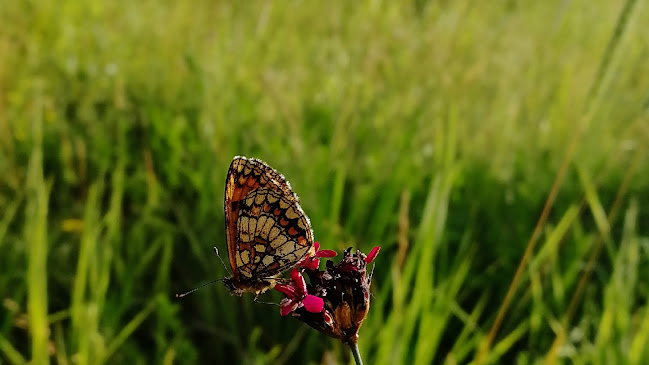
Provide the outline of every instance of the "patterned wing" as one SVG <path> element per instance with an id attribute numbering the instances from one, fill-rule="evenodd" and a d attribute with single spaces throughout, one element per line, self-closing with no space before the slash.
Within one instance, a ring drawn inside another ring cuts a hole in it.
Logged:
<path id="1" fill-rule="evenodd" d="M 301 210 L 298 197 L 292 192 L 289 182 L 278 172 L 260 160 L 236 156 L 233 160 L 227 173 L 224 204 L 227 243 L 229 260 L 233 271 L 233 283 L 236 287 L 243 279 L 251 282 L 264 280 L 269 272 L 277 274 L 285 267 L 280 262 L 291 262 L 288 257 L 283 261 L 278 261 L 279 271 L 274 270 L 272 263 L 265 269 L 261 256 L 269 256 L 253 250 L 250 241 L 245 241 L 242 248 L 239 243 L 243 235 L 247 239 L 251 233 L 249 228 L 244 235 L 240 232 L 239 217 L 252 217 L 258 219 L 269 219 L 268 211 L 261 216 L 253 215 L 254 199 L 250 200 L 250 204 L 243 204 L 247 197 L 259 189 L 264 189 L 264 193 L 260 196 L 268 197 L 272 200 L 279 196 L 278 201 L 283 201 L 282 205 L 291 206 L 298 215 L 304 218 L 306 230 L 304 236 L 307 240 L 307 252 L 313 244 L 313 235 L 308 218 Z M 258 263 L 248 261 L 244 264 L 244 260 L 251 258 L 245 255 L 253 255 L 258 253 L 260 258 Z M 286 248 L 281 248 L 278 254 L 283 254 Z M 256 248 L 260 244 L 261 240 L 255 244 Z M 284 229 L 281 225 L 277 229 Z M 287 236 L 288 231 L 282 233 Z M 257 236 L 257 230 L 253 233 Z M 266 231 L 259 231 L 260 234 Z M 241 257 L 241 252 L 245 252 Z"/>
<path id="2" fill-rule="evenodd" d="M 253 281 L 273 277 L 294 266 L 307 254 L 313 244 L 313 238 L 309 221 L 299 206 L 297 202 L 275 191 L 264 188 L 259 188 L 249 193 L 240 204 L 237 224 L 238 238 L 235 254 L 236 270 L 241 276 L 243 280 Z"/>

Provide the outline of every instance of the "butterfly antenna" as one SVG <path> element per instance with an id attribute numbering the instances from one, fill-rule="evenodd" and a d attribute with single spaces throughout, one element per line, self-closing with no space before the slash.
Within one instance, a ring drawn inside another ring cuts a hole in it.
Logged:
<path id="1" fill-rule="evenodd" d="M 206 286 L 210 285 L 219 281 L 223 281 L 225 279 L 218 279 L 204 284 L 185 293 L 181 294 L 176 294 L 176 298 L 181 298 L 190 294 Z"/>
<path id="2" fill-rule="evenodd" d="M 226 271 L 230 276 L 232 275 L 228 269 L 226 265 L 220 255 L 217 247 L 215 245 L 213 248 L 214 252 L 222 263 Z"/>

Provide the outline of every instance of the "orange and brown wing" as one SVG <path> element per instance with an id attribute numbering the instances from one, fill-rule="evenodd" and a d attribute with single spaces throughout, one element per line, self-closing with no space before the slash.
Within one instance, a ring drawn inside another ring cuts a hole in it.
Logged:
<path id="1" fill-rule="evenodd" d="M 226 182 L 224 204 L 227 243 L 229 260 L 233 271 L 233 278 L 235 282 L 239 282 L 239 277 L 243 274 L 246 279 L 256 278 L 263 279 L 257 275 L 257 269 L 243 273 L 239 268 L 237 257 L 242 260 L 239 249 L 239 243 L 241 236 L 238 226 L 238 220 L 241 214 L 242 202 L 253 191 L 262 188 L 279 196 L 286 203 L 295 207 L 299 214 L 305 218 L 309 240 L 309 246 L 312 246 L 312 233 L 308 219 L 299 206 L 299 199 L 292 191 L 290 185 L 284 176 L 260 160 L 236 156 L 233 160 L 228 171 Z"/>
<path id="2" fill-rule="evenodd" d="M 273 277 L 294 266 L 307 254 L 313 245 L 313 237 L 309 220 L 296 202 L 277 191 L 270 190 L 266 188 L 260 188 L 250 192 L 240 204 L 237 225 L 238 238 L 236 246 L 235 256 L 236 270 L 244 281 L 258 281 Z"/>

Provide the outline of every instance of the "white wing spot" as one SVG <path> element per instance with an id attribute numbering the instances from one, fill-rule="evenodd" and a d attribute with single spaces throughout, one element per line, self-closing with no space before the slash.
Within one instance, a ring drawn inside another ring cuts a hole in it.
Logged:
<path id="1" fill-rule="evenodd" d="M 265 199 L 270 194 L 256 194 L 255 200 L 255 204 L 258 205 L 260 205 Z"/>
<path id="2" fill-rule="evenodd" d="M 243 242 L 250 242 L 253 238 L 250 231 L 248 229 L 249 225 L 249 221 L 248 217 L 242 216 L 238 218 L 237 224 L 237 228 L 239 235 L 239 240 Z"/>
<path id="3" fill-rule="evenodd" d="M 296 211 L 294 207 L 290 207 L 290 208 L 286 210 L 285 216 L 289 219 L 294 219 L 299 217 L 299 216 Z"/>
<path id="4" fill-rule="evenodd" d="M 250 252 L 246 250 L 240 252 L 241 259 L 244 265 L 248 264 L 250 261 Z"/>
<path id="5" fill-rule="evenodd" d="M 282 245 L 288 240 L 286 236 L 285 235 L 282 235 L 278 236 L 273 240 L 270 243 L 271 247 L 276 248 Z"/>
<path id="6" fill-rule="evenodd" d="M 257 219 L 252 217 L 248 219 L 248 229 L 247 233 L 250 235 L 250 239 L 248 242 L 252 240 L 254 238 L 256 230 L 257 224 Z"/>
<path id="7" fill-rule="evenodd" d="M 261 229 L 259 235 L 263 237 L 269 237 L 270 235 L 271 230 L 277 222 L 271 217 L 266 217 L 266 220 L 264 225 Z"/>
<path id="8" fill-rule="evenodd" d="M 275 239 L 281 232 L 279 228 L 274 226 L 273 226 L 271 230 L 270 229 L 269 237 L 268 237 L 270 242 L 271 241 Z"/>
<path id="9" fill-rule="evenodd" d="M 261 236 L 265 225 L 266 225 L 268 217 L 265 215 L 263 215 L 258 218 L 255 232 L 255 236 Z"/>

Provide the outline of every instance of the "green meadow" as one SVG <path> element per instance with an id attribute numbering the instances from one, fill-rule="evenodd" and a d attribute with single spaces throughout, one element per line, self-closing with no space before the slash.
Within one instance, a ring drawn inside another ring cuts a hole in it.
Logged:
<path id="1" fill-rule="evenodd" d="M 349 348 L 290 317 L 281 317 L 277 306 L 255 303 L 252 293 L 236 298 L 219 282 L 178 300 L 174 295 L 229 275 L 211 249 L 216 245 L 227 263 L 223 206 L 224 181 L 230 161 L 237 155 L 261 158 L 288 178 L 312 224 L 316 239 L 326 249 L 382 247 L 374 266 L 371 309 L 360 332 L 359 347 L 365 364 L 649 364 L 649 5 L 646 0 L 450 1 L 190 1 L 4 1 L 0 5 L 0 364 L 353 364 Z M 271 291 L 259 300 L 278 303 L 283 296 Z"/>

